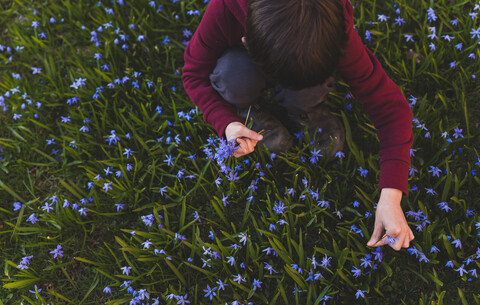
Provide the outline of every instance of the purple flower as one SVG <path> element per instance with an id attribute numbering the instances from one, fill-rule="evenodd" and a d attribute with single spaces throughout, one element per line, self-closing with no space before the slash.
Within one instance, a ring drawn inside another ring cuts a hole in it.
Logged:
<path id="1" fill-rule="evenodd" d="M 354 278 L 358 278 L 361 274 L 361 269 L 360 269 L 355 266 L 353 266 L 351 270 L 352 273 Z"/>
<path id="2" fill-rule="evenodd" d="M 462 246 L 461 241 L 460 239 L 456 239 L 450 243 L 456 246 L 454 247 L 456 248 L 460 248 L 461 250 Z"/>
<path id="3" fill-rule="evenodd" d="M 364 293 L 368 292 L 365 290 L 358 289 L 355 295 L 356 299 L 358 299 L 360 297 L 364 298 L 365 297 Z"/>
<path id="4" fill-rule="evenodd" d="M 378 21 L 382 22 L 387 21 L 390 17 L 383 14 L 379 14 L 377 20 L 378 18 Z"/>
<path id="5" fill-rule="evenodd" d="M 368 175 L 368 171 L 367 169 L 363 169 L 361 166 L 358 170 L 358 173 L 361 175 L 359 176 L 366 177 L 367 173 Z"/>
<path id="6" fill-rule="evenodd" d="M 61 247 L 61 245 L 57 245 L 57 248 L 49 252 L 50 254 L 54 254 L 54 258 L 58 258 L 56 257 L 59 256 L 63 257 L 62 245 Z"/>
<path id="7" fill-rule="evenodd" d="M 446 202 L 441 202 L 437 204 L 440 208 L 442 210 L 443 210 L 448 213 L 451 209 L 452 210 L 448 205 L 448 203 Z"/>
<path id="8" fill-rule="evenodd" d="M 207 284 L 207 289 L 202 290 L 207 293 L 203 296 L 205 297 L 209 297 L 211 301 L 214 295 L 215 296 L 216 296 L 215 289 L 216 291 L 217 287 L 210 288 L 209 284 L 208 286 Z"/>
<path id="9" fill-rule="evenodd" d="M 43 289 L 38 289 L 37 285 L 33 286 L 35 287 L 35 290 L 30 290 L 28 291 L 34 294 L 35 294 L 35 295 L 38 300 L 38 292 L 39 294 L 42 290 Z"/>
<path id="10" fill-rule="evenodd" d="M 38 220 L 35 215 L 35 213 L 33 213 L 28 217 L 29 218 L 25 221 L 30 222 L 33 224 L 35 224 Z"/>
<path id="11" fill-rule="evenodd" d="M 233 277 L 233 281 L 235 281 L 239 284 L 241 284 L 242 280 L 244 282 L 246 282 L 245 278 L 243 277 L 239 274 L 238 274 Z"/>
<path id="12" fill-rule="evenodd" d="M 393 23 L 399 26 L 401 26 L 404 22 L 405 24 L 405 20 L 399 16 L 399 18 L 398 16 L 395 20 L 395 23 Z"/>
<path id="13" fill-rule="evenodd" d="M 253 284 L 253 289 L 255 292 L 257 288 L 261 288 L 261 284 L 264 283 L 256 279 L 254 279 Z"/>
<path id="14" fill-rule="evenodd" d="M 453 138 L 454 136 L 456 140 L 458 137 L 462 137 L 463 138 L 464 136 L 462 134 L 463 129 L 459 129 L 458 127 L 455 127 L 454 130 Z"/>
<path id="15" fill-rule="evenodd" d="M 387 236 L 387 241 L 388 245 L 394 245 L 396 240 L 398 240 L 398 238 L 392 237 L 388 235 Z"/>
<path id="16" fill-rule="evenodd" d="M 468 276 L 468 274 L 467 270 L 463 268 L 464 266 L 464 264 L 462 264 L 461 267 L 460 267 L 457 269 L 454 270 L 457 271 L 460 273 L 460 277 L 461 275 L 462 277 L 465 272 Z"/>
<path id="17" fill-rule="evenodd" d="M 427 10 L 427 19 L 429 22 L 436 21 L 438 17 L 435 15 L 435 11 L 431 8 L 430 8 L 428 9 Z"/>
<path id="18" fill-rule="evenodd" d="M 413 35 L 407 34 L 405 34 L 404 37 L 406 38 L 406 42 L 410 42 L 408 41 L 414 42 L 413 37 Z"/>
<path id="19" fill-rule="evenodd" d="M 469 33 L 473 35 L 472 36 L 471 38 L 473 39 L 477 38 L 480 39 L 480 26 L 479 28 L 475 30 L 475 29 L 472 28 L 472 31 Z"/>
<path id="20" fill-rule="evenodd" d="M 128 275 L 130 274 L 132 267 L 126 266 L 122 267 L 121 266 L 122 274 L 129 276 Z"/>
<path id="21" fill-rule="evenodd" d="M 435 177 L 435 176 L 439 177 L 439 175 L 441 172 L 441 171 L 438 167 L 430 166 L 430 170 L 427 172 L 432 173 L 432 176 Z"/>
<path id="22" fill-rule="evenodd" d="M 275 212 L 278 214 L 281 214 L 285 212 L 285 211 L 288 207 L 284 205 L 282 201 L 280 201 L 274 205 L 273 210 Z"/>

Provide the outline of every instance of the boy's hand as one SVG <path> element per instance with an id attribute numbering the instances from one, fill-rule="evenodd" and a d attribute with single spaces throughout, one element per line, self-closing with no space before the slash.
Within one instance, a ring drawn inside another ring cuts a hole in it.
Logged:
<path id="1" fill-rule="evenodd" d="M 413 233 L 408 225 L 400 204 L 402 193 L 400 190 L 391 188 L 383 188 L 380 197 L 376 210 L 374 231 L 367 245 L 373 247 L 381 246 L 388 244 L 395 250 L 399 250 L 403 247 L 408 249 L 410 241 L 414 239 Z M 382 236 L 384 230 L 387 232 Z"/>
<path id="2" fill-rule="evenodd" d="M 263 136 L 248 128 L 243 124 L 239 122 L 233 122 L 226 126 L 225 135 L 228 141 L 229 140 L 235 139 L 238 144 L 239 144 L 239 148 L 235 151 L 233 155 L 237 158 L 250 153 L 252 153 L 258 141 L 261 141 L 263 138 Z"/>

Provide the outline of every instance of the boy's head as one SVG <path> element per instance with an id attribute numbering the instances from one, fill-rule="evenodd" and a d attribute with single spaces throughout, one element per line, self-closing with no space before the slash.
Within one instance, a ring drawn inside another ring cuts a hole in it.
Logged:
<path id="1" fill-rule="evenodd" d="M 348 37 L 345 30 L 344 9 L 340 0 L 250 0 L 249 3 L 246 24 L 246 42 L 248 46 L 248 51 L 252 59 L 268 79 L 286 88 L 297 90 L 321 84 L 333 73 L 337 66 Z"/>

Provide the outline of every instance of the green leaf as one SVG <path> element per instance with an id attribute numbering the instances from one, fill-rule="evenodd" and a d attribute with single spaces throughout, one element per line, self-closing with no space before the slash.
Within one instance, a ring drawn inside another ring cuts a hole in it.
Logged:
<path id="1" fill-rule="evenodd" d="M 32 286 L 40 280 L 39 278 L 34 278 L 32 279 L 28 279 L 16 281 L 3 285 L 4 288 L 9 289 L 16 289 L 28 287 Z"/>

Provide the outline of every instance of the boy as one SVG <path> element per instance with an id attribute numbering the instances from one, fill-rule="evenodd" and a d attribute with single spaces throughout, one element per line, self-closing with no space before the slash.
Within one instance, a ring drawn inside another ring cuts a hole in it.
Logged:
<path id="1" fill-rule="evenodd" d="M 306 124 L 310 134 L 315 134 L 315 145 L 320 148 L 327 147 L 331 139 L 335 140 L 333 151 L 339 151 L 343 143 L 343 127 L 337 118 L 331 114 L 322 102 L 325 97 L 333 88 L 334 81 L 331 76 L 336 69 L 348 85 L 356 99 L 360 101 L 377 129 L 380 142 L 380 177 L 379 182 L 380 198 L 376 209 L 374 230 L 367 246 L 379 246 L 388 244 L 394 249 L 408 248 L 413 236 L 400 205 L 402 194 L 408 192 L 408 171 L 410 163 L 409 153 L 413 138 L 411 123 L 412 115 L 409 106 L 398 87 L 388 78 L 377 59 L 363 44 L 353 27 L 353 9 L 349 0 L 211 0 L 200 24 L 185 51 L 185 64 L 182 78 L 188 95 L 204 114 L 204 120 L 215 128 L 220 136 L 236 140 L 239 146 L 234 155 L 238 157 L 252 152 L 258 141 L 274 152 L 287 149 L 291 144 L 289 133 L 280 121 L 255 104 L 266 86 L 273 83 L 276 87 L 275 100 L 288 110 L 290 118 L 299 125 Z M 251 104 L 253 111 L 253 131 L 243 124 L 246 110 Z M 263 136 L 254 131 L 263 128 L 270 131 Z"/>

